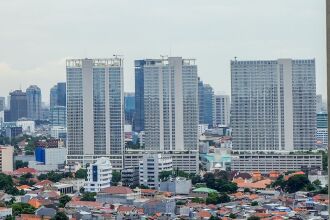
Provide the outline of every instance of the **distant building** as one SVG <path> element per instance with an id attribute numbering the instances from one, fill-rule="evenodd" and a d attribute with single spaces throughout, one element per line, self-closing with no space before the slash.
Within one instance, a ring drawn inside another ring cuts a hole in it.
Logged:
<path id="1" fill-rule="evenodd" d="M 67 129 L 66 127 L 58 126 L 52 126 L 51 129 L 51 137 L 58 139 L 66 140 L 67 136 Z"/>
<path id="2" fill-rule="evenodd" d="M 13 171 L 13 165 L 14 165 L 13 161 L 14 147 L 10 146 L 0 146 L 0 172 L 9 172 Z"/>
<path id="3" fill-rule="evenodd" d="M 126 167 L 122 170 L 121 174 L 121 178 L 122 184 L 124 186 L 130 187 L 139 185 L 139 167 Z"/>
<path id="4" fill-rule="evenodd" d="M 4 111 L 6 106 L 5 97 L 0 97 L 0 112 Z"/>
<path id="5" fill-rule="evenodd" d="M 55 148 L 36 147 L 35 152 L 35 161 L 29 161 L 29 167 L 35 169 L 39 171 L 49 171 L 53 170 L 54 171 L 59 170 L 64 168 L 65 161 L 66 159 L 67 149 L 62 147 L 56 148 Z"/>
<path id="6" fill-rule="evenodd" d="M 124 114 L 123 103 L 124 99 L 123 88 L 123 61 L 119 58 L 114 58 L 110 59 L 71 59 L 66 61 L 67 83 L 67 128 L 68 162 L 75 161 L 79 162 L 83 164 L 92 163 L 101 157 L 108 157 L 114 169 L 122 169 L 123 165 L 124 135 Z"/>
<path id="7" fill-rule="evenodd" d="M 41 118 L 41 91 L 39 87 L 35 85 L 32 85 L 28 87 L 26 91 L 27 103 L 27 118 L 31 120 L 40 120 Z"/>
<path id="8" fill-rule="evenodd" d="M 57 105 L 57 95 L 58 97 L 57 92 L 57 85 L 53 86 L 50 90 L 50 109 L 51 109 L 55 106 Z"/>
<path id="9" fill-rule="evenodd" d="M 124 99 L 124 103 L 125 119 L 125 124 L 128 124 L 133 125 L 133 121 L 135 112 L 135 94 L 133 93 L 125 93 Z"/>
<path id="10" fill-rule="evenodd" d="M 103 157 L 99 158 L 98 158 L 96 162 L 90 165 L 87 169 L 87 179 L 85 183 L 85 191 L 90 192 L 98 192 L 110 186 L 112 175 L 112 167 L 109 158 Z"/>
<path id="11" fill-rule="evenodd" d="M 25 92 L 22 92 L 22 90 L 17 90 L 15 91 L 10 93 L 10 110 L 7 111 L 7 113 L 5 113 L 5 121 L 7 122 L 16 121 L 21 118 L 27 118 L 27 97 Z"/>
<path id="12" fill-rule="evenodd" d="M 246 151 L 282 151 L 307 150 L 315 148 L 316 116 L 315 112 L 316 106 L 315 59 L 307 60 L 279 59 L 277 60 L 231 61 L 231 95 L 232 99 L 231 112 L 231 123 L 233 140 L 232 142 L 233 150 Z"/>
<path id="13" fill-rule="evenodd" d="M 22 127 L 22 132 L 25 134 L 31 134 L 35 133 L 35 121 L 24 118 L 22 118 L 16 121 L 16 126 L 18 127 Z"/>
<path id="14" fill-rule="evenodd" d="M 150 188 L 157 189 L 159 188 L 159 174 L 164 171 L 171 171 L 173 170 L 173 166 L 172 159 L 170 156 L 159 154 L 145 154 L 140 162 L 139 167 L 139 181 L 140 185 L 144 185 Z"/>
<path id="15" fill-rule="evenodd" d="M 151 200 L 149 201 L 144 203 L 142 207 L 143 207 L 144 213 L 148 215 L 152 215 L 155 213 L 161 213 L 167 216 L 173 216 L 175 212 L 175 210 L 176 204 L 174 199 L 164 199 L 162 200 Z"/>
<path id="16" fill-rule="evenodd" d="M 133 204 L 135 199 L 139 199 L 141 194 L 133 192 L 131 188 L 120 186 L 112 186 L 103 189 L 97 193 L 96 200 L 98 202 L 104 202 L 112 204 L 120 204 L 131 205 Z"/>
<path id="17" fill-rule="evenodd" d="M 167 181 L 163 182 L 160 183 L 160 187 L 159 191 L 168 192 L 175 193 L 173 194 L 180 195 L 187 195 L 191 192 L 192 186 L 191 180 L 187 180 L 186 178 L 178 177 L 177 178 L 171 179 Z"/>
<path id="18" fill-rule="evenodd" d="M 228 95 L 215 95 L 215 122 L 218 126 L 219 125 L 229 126 L 230 122 L 230 96 Z"/>
<path id="19" fill-rule="evenodd" d="M 133 130 L 137 132 L 145 131 L 144 130 L 144 66 L 146 65 L 146 61 L 144 60 L 135 60 L 135 110 L 134 119 Z"/>
<path id="20" fill-rule="evenodd" d="M 56 106 L 66 106 L 66 83 L 64 82 L 60 82 L 51 88 L 50 93 L 50 109 L 51 109 Z"/>
<path id="21" fill-rule="evenodd" d="M 214 91 L 212 87 L 208 84 L 204 84 L 199 77 L 198 84 L 198 92 L 199 112 L 199 124 L 207 124 L 212 127 L 215 123 L 215 100 Z"/>
<path id="22" fill-rule="evenodd" d="M 22 127 L 17 127 L 16 125 L 14 126 L 6 127 L 6 137 L 13 138 L 17 137 L 23 134 L 23 132 Z"/>
<path id="23" fill-rule="evenodd" d="M 53 106 L 53 108 L 51 108 L 49 118 L 52 127 L 53 126 L 59 126 L 66 127 L 66 107 L 64 106 Z"/>
<path id="24" fill-rule="evenodd" d="M 328 116 L 327 112 L 318 112 L 317 115 L 317 128 L 319 128 L 323 129 L 328 128 Z"/>
<path id="25" fill-rule="evenodd" d="M 257 154 L 251 153 L 253 154 L 242 154 L 232 155 L 232 159 L 231 168 L 232 171 L 249 172 L 258 171 L 265 174 L 274 171 L 282 172 L 291 171 L 297 171 L 308 168 L 322 170 L 322 154 L 273 154 L 269 153 L 265 154 Z"/>
<path id="26" fill-rule="evenodd" d="M 316 113 L 317 113 L 325 111 L 324 107 L 323 109 L 323 103 L 322 96 L 323 95 L 320 94 L 316 95 Z"/>

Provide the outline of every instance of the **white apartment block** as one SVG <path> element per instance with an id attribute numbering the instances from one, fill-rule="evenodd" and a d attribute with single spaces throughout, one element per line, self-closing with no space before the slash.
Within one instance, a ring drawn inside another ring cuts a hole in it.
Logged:
<path id="1" fill-rule="evenodd" d="M 277 171 L 281 172 L 292 171 L 299 171 L 303 169 L 312 168 L 318 169 L 322 170 L 322 154 L 273 154 L 269 153 L 265 154 L 251 154 L 242 154 L 232 155 L 231 170 L 235 171 L 246 172 L 251 172 L 258 171 L 264 174 L 268 174 L 271 171 Z"/>
<path id="2" fill-rule="evenodd" d="M 87 179 L 85 183 L 85 191 L 90 192 L 98 192 L 105 188 L 110 187 L 111 180 L 112 176 L 112 167 L 109 158 L 104 157 L 98 158 L 95 163 L 90 165 L 87 169 Z"/>
<path id="3" fill-rule="evenodd" d="M 68 154 L 67 161 L 72 162 L 76 161 L 82 163 L 83 165 L 93 163 L 98 157 L 108 157 L 114 169 L 122 169 L 123 165 L 124 132 L 123 87 L 123 61 L 119 58 L 111 59 L 71 59 L 66 61 L 67 83 L 67 136 Z"/>
<path id="4" fill-rule="evenodd" d="M 316 94 L 315 71 L 315 60 L 303 60 L 279 59 L 276 60 L 239 61 L 237 60 L 231 61 L 231 78 L 232 88 L 231 123 L 233 138 L 232 146 L 234 150 L 247 151 L 281 151 L 308 150 L 315 147 L 316 119 Z"/>
<path id="5" fill-rule="evenodd" d="M 13 171 L 13 166 L 14 162 L 13 161 L 14 147 L 10 146 L 0 146 L 0 172 L 9 172 Z"/>
<path id="6" fill-rule="evenodd" d="M 328 128 L 317 128 L 316 135 L 317 142 L 318 141 L 320 141 L 323 145 L 327 145 L 328 143 Z"/>
<path id="7" fill-rule="evenodd" d="M 219 125 L 229 126 L 230 122 L 230 96 L 228 95 L 215 95 L 215 122 L 218 126 Z"/>
<path id="8" fill-rule="evenodd" d="M 159 189 L 160 180 L 159 179 L 159 174 L 163 171 L 171 171 L 173 170 L 172 159 L 171 157 L 167 155 L 157 154 L 144 154 L 142 160 L 140 160 L 139 165 L 139 183 L 140 185 L 144 185 L 154 189 Z"/>
<path id="9" fill-rule="evenodd" d="M 196 150 L 198 145 L 198 122 L 199 118 L 198 111 L 198 88 L 197 65 L 195 65 L 195 60 L 189 59 L 183 59 L 180 57 L 168 57 L 170 58 L 146 60 L 144 67 L 144 111 L 145 133 L 145 149 L 150 150 L 161 150 L 165 152 L 172 151 L 177 151 Z"/>

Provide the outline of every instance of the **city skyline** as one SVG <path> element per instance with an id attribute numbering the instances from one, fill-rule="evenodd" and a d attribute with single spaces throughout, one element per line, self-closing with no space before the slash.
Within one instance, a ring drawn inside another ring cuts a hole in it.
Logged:
<path id="1" fill-rule="evenodd" d="M 249 2 L 236 0 L 232 2 L 211 1 L 207 5 L 195 0 L 195 4 L 189 4 L 189 10 L 183 10 L 188 6 L 188 1 L 176 2 L 172 1 L 168 4 L 159 5 L 149 1 L 145 1 L 149 7 L 147 11 L 140 5 L 147 5 L 128 1 L 114 2 L 101 2 L 97 5 L 90 3 L 75 4 L 75 2 L 65 2 L 66 7 L 62 7 L 65 1 L 48 4 L 38 1 L 31 3 L 4 2 L 4 6 L 0 10 L 0 17 L 4 21 L 3 26 L 6 31 L 4 35 L 0 35 L 0 45 L 3 49 L 0 58 L 0 73 L 3 83 L 0 89 L 0 96 L 7 96 L 9 92 L 21 88 L 25 89 L 30 85 L 36 84 L 41 88 L 44 102 L 49 103 L 49 90 L 55 83 L 65 81 L 65 62 L 66 58 L 97 57 L 110 57 L 114 54 L 124 55 L 124 72 L 125 92 L 134 92 L 134 60 L 149 57 L 160 57 L 160 55 L 179 56 L 190 58 L 196 58 L 199 69 L 199 75 L 204 82 L 211 85 L 215 91 L 223 91 L 230 95 L 230 60 L 237 56 L 240 60 L 291 58 L 295 59 L 306 58 L 316 58 L 316 68 L 317 93 L 326 98 L 326 81 L 325 48 L 324 1 L 267 1 L 254 0 Z M 91 8 L 95 15 L 88 19 L 83 16 L 84 11 Z M 5 19 L 14 11 L 20 15 L 13 19 Z M 141 9 L 146 12 L 146 17 L 154 17 L 150 21 L 140 14 Z M 98 27 L 111 26 L 111 28 L 98 32 Z M 25 35 L 17 34 L 17 31 L 24 31 Z M 78 38 L 72 31 L 73 29 L 79 34 Z M 166 16 L 170 9 L 172 17 Z M 148 27 L 148 31 L 141 31 L 144 27 Z M 73 12 L 69 9 L 73 7 L 77 9 Z M 37 10 L 42 6 L 45 10 Z M 116 34 L 111 33 L 115 28 Z M 290 15 L 295 12 L 295 16 Z M 190 16 L 194 14 L 199 16 Z M 152 25 L 156 23 L 161 25 Z"/>

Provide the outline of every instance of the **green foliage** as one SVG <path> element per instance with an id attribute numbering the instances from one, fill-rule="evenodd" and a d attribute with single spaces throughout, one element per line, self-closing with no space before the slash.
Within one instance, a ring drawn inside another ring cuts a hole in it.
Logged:
<path id="1" fill-rule="evenodd" d="M 121 173 L 117 171 L 113 171 L 112 173 L 112 177 L 111 181 L 113 185 L 119 184 L 117 183 L 120 182 L 121 180 Z"/>
<path id="2" fill-rule="evenodd" d="M 256 201 L 252 201 L 251 204 L 251 206 L 258 206 L 260 204 Z"/>
<path id="3" fill-rule="evenodd" d="M 57 212 L 55 216 L 52 218 L 50 219 L 53 220 L 69 220 L 69 219 L 65 213 L 63 212 Z"/>
<path id="4" fill-rule="evenodd" d="M 80 169 L 75 173 L 75 177 L 79 179 L 86 179 L 87 177 L 87 170 L 85 169 Z"/>
<path id="5" fill-rule="evenodd" d="M 35 210 L 35 208 L 29 204 L 28 203 L 24 203 L 21 202 L 17 203 L 13 203 L 11 207 L 13 211 L 13 215 L 16 216 L 20 215 L 21 214 L 34 214 Z"/>
<path id="6" fill-rule="evenodd" d="M 96 201 L 96 197 L 95 199 L 96 193 L 94 192 L 84 192 L 82 195 L 81 199 L 79 200 L 84 201 Z"/>
<path id="7" fill-rule="evenodd" d="M 11 215 L 7 215 L 4 219 L 5 220 L 15 220 L 15 217 Z"/>
<path id="8" fill-rule="evenodd" d="M 201 183 L 202 181 L 202 179 L 200 175 L 193 175 L 192 177 L 191 175 L 191 180 L 193 185 L 198 184 L 196 183 Z"/>
<path id="9" fill-rule="evenodd" d="M 137 188 L 144 189 L 149 189 L 149 187 L 142 184 L 143 185 L 141 185 Z"/>
<path id="10" fill-rule="evenodd" d="M 59 202 L 59 204 L 60 202 L 59 207 L 64 208 L 67 203 L 71 201 L 71 197 L 67 196 L 69 195 L 65 195 L 61 197 L 60 196 Z"/>
<path id="11" fill-rule="evenodd" d="M 251 192 L 249 188 L 244 188 L 244 193 L 248 193 Z"/>
<path id="12" fill-rule="evenodd" d="M 317 179 L 311 183 L 316 186 L 321 186 L 321 181 L 318 179 Z"/>
<path id="13" fill-rule="evenodd" d="M 310 181 L 309 181 L 307 176 L 305 175 L 293 175 L 295 176 L 291 176 L 286 182 L 286 191 L 290 193 L 294 193 L 298 191 L 302 190 L 309 185 L 310 185 Z"/>
<path id="14" fill-rule="evenodd" d="M 24 195 L 24 190 L 23 192 L 18 190 L 14 185 L 13 181 L 11 176 L 1 173 L 0 174 L 0 190 L 4 190 L 7 194 L 14 195 Z"/>
<path id="15" fill-rule="evenodd" d="M 218 193 L 210 193 L 206 199 L 206 204 L 216 204 L 214 205 L 221 203 L 225 203 L 230 202 L 230 197 L 226 194 L 221 194 L 220 197 Z"/>
<path id="16" fill-rule="evenodd" d="M 260 217 L 254 216 L 250 216 L 252 217 L 247 218 L 247 220 L 260 220 Z"/>
<path id="17" fill-rule="evenodd" d="M 16 160 L 15 163 L 15 169 L 23 168 L 24 167 L 28 167 L 28 162 L 24 162 L 21 160 Z"/>
<path id="18" fill-rule="evenodd" d="M 328 194 L 328 185 L 327 185 L 321 189 L 318 193 L 321 194 Z"/>
<path id="19" fill-rule="evenodd" d="M 222 173 L 219 173 L 217 179 L 213 173 L 206 173 L 203 178 L 204 182 L 205 182 L 207 187 L 213 189 L 214 189 L 221 193 L 234 193 L 236 192 L 238 188 L 236 183 L 233 183 L 228 180 L 228 175 L 226 171 L 222 171 Z"/>
<path id="20" fill-rule="evenodd" d="M 212 216 L 208 219 L 211 220 L 219 220 L 221 219 L 215 216 Z"/>
<path id="21" fill-rule="evenodd" d="M 171 176 L 173 175 L 173 171 L 163 171 L 159 173 L 159 180 L 164 181 L 168 180 L 170 177 Z"/>
<path id="22" fill-rule="evenodd" d="M 196 198 L 192 198 L 191 201 L 195 203 L 205 203 L 205 200 L 203 198 L 195 197 Z"/>
<path id="23" fill-rule="evenodd" d="M 224 193 L 220 195 L 218 202 L 221 203 L 227 203 L 231 201 L 229 196 L 226 194 Z"/>
<path id="24" fill-rule="evenodd" d="M 180 201 L 182 200 L 178 201 L 177 200 L 176 205 L 178 205 L 179 206 L 187 204 L 186 203 L 186 201 Z"/>
<path id="25" fill-rule="evenodd" d="M 229 214 L 229 218 L 234 219 L 238 218 L 237 217 L 235 214 L 231 213 Z"/>
<path id="26" fill-rule="evenodd" d="M 326 151 L 320 151 L 318 152 L 322 154 L 322 169 L 324 170 L 328 170 L 328 152 Z"/>
<path id="27" fill-rule="evenodd" d="M 41 182 L 41 180 L 46 180 L 46 179 L 51 181 L 54 182 L 58 182 L 63 178 L 72 176 L 72 174 L 70 173 L 57 173 L 53 171 L 52 171 L 45 174 L 40 174 L 38 177 L 38 178 Z"/>

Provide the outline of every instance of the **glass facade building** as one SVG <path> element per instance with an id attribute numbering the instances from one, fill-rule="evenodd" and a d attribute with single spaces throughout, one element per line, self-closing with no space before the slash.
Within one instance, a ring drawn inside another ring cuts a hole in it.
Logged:
<path id="1" fill-rule="evenodd" d="M 39 87 L 35 85 L 31 85 L 31 86 L 27 88 L 26 92 L 27 100 L 27 117 L 32 120 L 40 120 L 41 118 L 41 91 Z"/>

